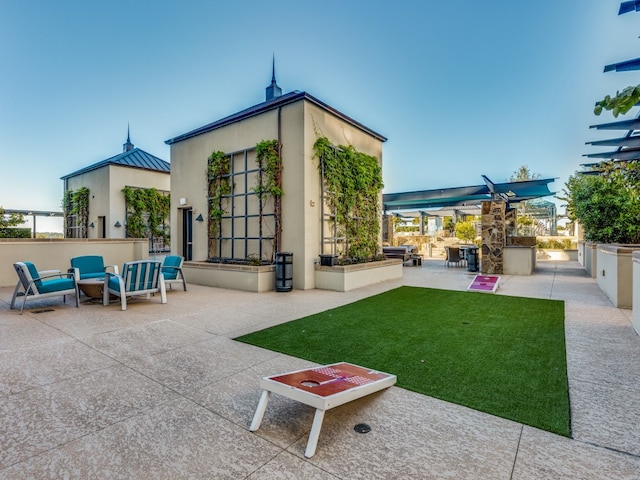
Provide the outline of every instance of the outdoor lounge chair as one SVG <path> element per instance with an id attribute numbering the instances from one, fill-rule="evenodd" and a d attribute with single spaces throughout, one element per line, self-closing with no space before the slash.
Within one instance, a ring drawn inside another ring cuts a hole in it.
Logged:
<path id="1" fill-rule="evenodd" d="M 445 265 L 448 267 L 450 263 L 455 263 L 458 267 L 462 259 L 460 255 L 460 251 L 458 247 L 450 247 L 445 247 L 446 255 Z"/>
<path id="2" fill-rule="evenodd" d="M 13 265 L 19 278 L 14 291 L 10 307 L 11 309 L 15 308 L 15 303 L 18 296 L 23 296 L 20 314 L 22 314 L 27 300 L 33 300 L 57 296 L 63 296 L 63 302 L 66 301 L 66 295 L 75 295 L 76 303 L 77 308 L 79 305 L 79 291 L 73 273 L 62 274 L 59 270 L 38 271 L 34 264 L 30 262 L 17 262 Z"/>
<path id="3" fill-rule="evenodd" d="M 162 268 L 162 272 L 164 277 L 165 285 L 169 285 L 170 289 L 172 289 L 172 283 L 181 283 L 185 292 L 187 290 L 186 281 L 182 270 L 183 258 L 182 256 L 174 255 L 168 255 L 163 259 Z"/>
<path id="4" fill-rule="evenodd" d="M 71 258 L 71 268 L 74 269 L 75 277 L 76 281 L 94 278 L 104 278 L 107 269 L 111 268 L 115 274 L 118 274 L 118 267 L 115 265 L 104 265 L 104 261 L 102 256 L 94 255 L 86 255 Z"/>
<path id="5" fill-rule="evenodd" d="M 166 291 L 164 277 L 161 271 L 162 262 L 153 260 L 143 260 L 139 261 L 126 262 L 123 266 L 121 275 L 110 272 L 105 272 L 105 285 L 103 291 L 103 305 L 107 306 L 109 303 L 109 295 L 115 295 L 121 298 L 121 308 L 123 311 L 127 309 L 127 297 L 144 295 L 148 299 L 152 293 L 160 293 L 162 305 L 167 303 Z"/>

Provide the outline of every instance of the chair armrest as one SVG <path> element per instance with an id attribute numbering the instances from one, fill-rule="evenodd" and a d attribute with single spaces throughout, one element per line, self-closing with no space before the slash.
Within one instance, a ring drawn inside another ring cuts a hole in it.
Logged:
<path id="1" fill-rule="evenodd" d="M 79 269 L 76 267 L 71 267 L 73 268 L 69 268 L 67 271 L 68 274 L 73 274 L 73 278 L 74 278 L 76 282 L 80 280 L 80 276 Z"/>
<path id="2" fill-rule="evenodd" d="M 113 274 L 114 272 L 117 276 L 119 274 L 119 270 L 117 265 L 105 265 L 105 273 L 109 268 L 113 269 Z"/>
<path id="3" fill-rule="evenodd" d="M 46 270 L 40 271 L 38 272 L 40 276 L 39 278 L 42 278 L 43 275 L 47 275 L 50 276 L 54 274 L 60 274 L 61 272 L 61 271 L 57 269 L 52 269 L 54 270 Z"/>
<path id="4" fill-rule="evenodd" d="M 58 270 L 48 270 L 50 271 L 45 271 L 37 272 L 41 275 L 37 278 L 33 279 L 32 283 L 38 280 L 41 280 L 49 278 L 57 277 L 61 278 L 62 277 L 76 278 L 74 276 L 74 272 L 70 271 L 63 273 Z"/>

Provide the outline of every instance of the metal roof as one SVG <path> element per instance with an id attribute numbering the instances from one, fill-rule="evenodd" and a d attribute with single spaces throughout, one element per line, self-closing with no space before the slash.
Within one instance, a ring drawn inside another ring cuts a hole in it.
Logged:
<path id="1" fill-rule="evenodd" d="M 385 211 L 404 210 L 418 210 L 430 208 L 437 208 L 461 206 L 477 206 L 483 201 L 501 197 L 511 203 L 515 203 L 541 197 L 553 195 L 547 185 L 556 179 L 540 179 L 518 182 L 494 183 L 485 176 L 483 176 L 486 185 L 481 185 L 451 188 L 387 194 L 383 194 L 383 206 Z"/>
<path id="2" fill-rule="evenodd" d="M 66 175 L 60 178 L 63 180 L 73 177 L 110 165 L 114 165 L 160 172 L 170 173 L 170 163 L 138 148 L 134 148 L 120 154 L 96 163 Z"/>
<path id="3" fill-rule="evenodd" d="M 275 99 L 258 104 L 226 117 L 165 141 L 166 144 L 170 145 L 217 129 L 243 120 L 300 100 L 306 100 L 333 114 L 344 121 L 372 136 L 381 141 L 386 142 L 387 138 L 372 130 L 307 93 L 306 92 L 294 91 L 275 98 Z"/>

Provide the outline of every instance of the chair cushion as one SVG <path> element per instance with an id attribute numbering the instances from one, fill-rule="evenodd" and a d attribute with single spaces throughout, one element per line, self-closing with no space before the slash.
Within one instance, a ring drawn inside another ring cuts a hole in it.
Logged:
<path id="1" fill-rule="evenodd" d="M 79 269 L 80 273 L 80 278 L 96 278 L 94 277 L 87 276 L 88 274 L 97 273 L 102 273 L 102 276 L 104 276 L 104 270 L 105 270 L 103 257 L 95 255 L 86 255 L 88 256 L 83 256 L 71 258 L 71 266 Z"/>
<path id="2" fill-rule="evenodd" d="M 163 263 L 163 267 L 161 270 L 164 276 L 165 280 L 173 280 L 177 279 L 178 272 L 178 268 L 165 268 L 168 267 L 180 267 L 183 259 L 179 256 L 173 255 L 169 255 L 164 258 Z"/>
<path id="3" fill-rule="evenodd" d="M 39 292 L 43 294 L 48 293 L 57 292 L 65 290 L 71 290 L 75 289 L 75 283 L 73 279 L 67 278 L 62 278 L 58 279 L 45 280 L 41 282 L 41 284 L 38 288 Z"/>
<path id="4" fill-rule="evenodd" d="M 42 281 L 38 279 L 40 276 L 34 264 L 30 262 L 24 262 L 24 263 L 27 267 L 31 276 L 32 280 L 36 280 L 34 282 L 35 286 L 39 291 L 42 284 Z"/>

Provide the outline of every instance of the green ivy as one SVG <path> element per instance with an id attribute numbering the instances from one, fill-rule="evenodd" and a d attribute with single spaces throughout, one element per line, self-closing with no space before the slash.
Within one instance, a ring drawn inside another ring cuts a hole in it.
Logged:
<path id="1" fill-rule="evenodd" d="M 273 244 L 274 244 L 274 251 L 280 251 L 281 228 L 281 198 L 283 194 L 282 185 L 282 163 L 280 153 L 280 146 L 278 140 L 265 140 L 256 144 L 257 163 L 260 170 L 258 185 L 252 189 L 261 200 L 260 219 L 259 226 L 261 238 L 262 236 L 262 201 L 269 199 L 273 199 L 274 203 L 274 214 L 275 228 Z"/>
<path id="2" fill-rule="evenodd" d="M 333 146 L 326 137 L 319 137 L 314 145 L 314 151 L 319 160 L 319 168 L 323 175 L 325 186 L 326 201 L 329 209 L 336 214 L 337 234 L 346 238 L 347 251 L 345 255 L 357 261 L 368 261 L 376 257 L 379 252 L 380 212 L 379 195 L 383 187 L 381 168 L 376 157 L 359 152 L 352 146 Z"/>
<path id="3" fill-rule="evenodd" d="M 208 159 L 207 169 L 209 196 L 209 234 L 210 242 L 219 235 L 219 231 L 220 221 L 225 213 L 227 213 L 223 206 L 223 198 L 231 193 L 230 165 L 231 157 L 220 151 L 213 151 Z"/>
<path id="4" fill-rule="evenodd" d="M 71 216 L 77 216 L 77 220 L 76 224 L 81 227 L 81 238 L 87 238 L 88 234 L 87 230 L 89 214 L 89 198 L 90 190 L 86 187 L 82 187 L 75 191 L 71 190 L 67 190 L 64 195 L 63 202 L 66 236 L 71 238 L 73 235 L 70 219 Z"/>
<path id="5" fill-rule="evenodd" d="M 124 195 L 127 206 L 127 223 L 126 221 L 127 237 L 140 238 L 162 237 L 167 244 L 171 237 L 164 227 L 168 222 L 170 210 L 170 196 L 161 192 L 154 188 L 140 188 L 124 187 L 122 191 Z"/>
<path id="6" fill-rule="evenodd" d="M 600 115 L 604 109 L 612 112 L 613 116 L 617 118 L 619 114 L 625 114 L 640 101 L 640 85 L 630 86 L 622 90 L 622 92 L 618 91 L 614 97 L 608 95 L 602 100 L 597 103 L 594 109 L 595 115 Z"/>

